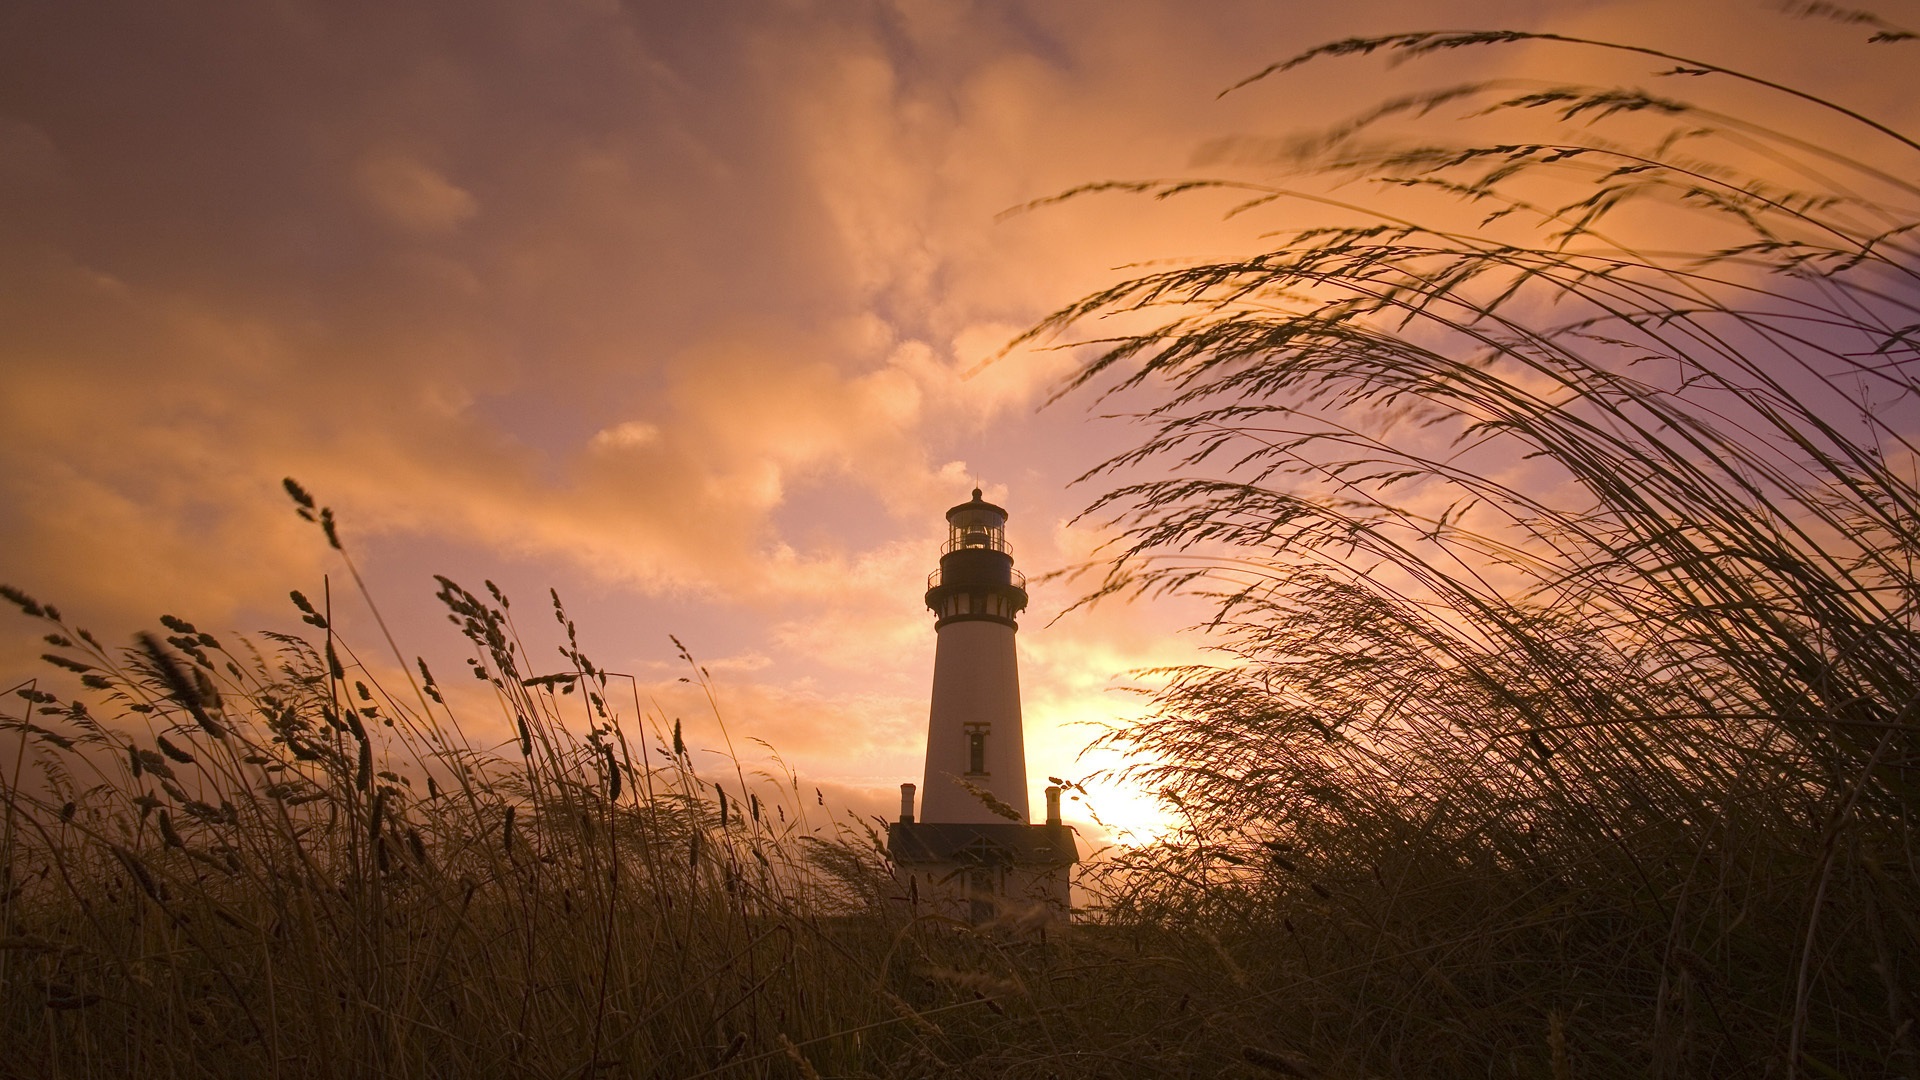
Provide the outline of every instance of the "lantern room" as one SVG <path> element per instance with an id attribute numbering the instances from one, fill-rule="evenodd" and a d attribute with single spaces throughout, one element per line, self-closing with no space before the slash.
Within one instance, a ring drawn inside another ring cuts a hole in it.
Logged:
<path id="1" fill-rule="evenodd" d="M 1006 510 L 983 500 L 979 489 L 974 489 L 971 500 L 948 510 L 949 537 L 942 549 L 939 567 L 929 577 L 925 602 L 938 618 L 937 627 L 961 620 L 984 619 L 1015 626 L 1015 616 L 1028 605 L 1024 575 L 1014 569 L 1011 550 L 1005 539 Z"/>

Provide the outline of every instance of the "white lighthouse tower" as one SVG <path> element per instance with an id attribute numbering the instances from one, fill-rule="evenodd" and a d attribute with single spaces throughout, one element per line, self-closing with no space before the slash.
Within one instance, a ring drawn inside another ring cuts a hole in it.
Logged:
<path id="1" fill-rule="evenodd" d="M 936 614 L 936 646 L 921 817 L 927 822 L 1028 822 L 1028 795 L 1015 641 L 1018 615 L 1029 599 L 1005 539 L 1006 510 L 984 501 L 976 488 L 972 500 L 948 510 L 949 535 L 937 569 L 929 579 L 925 603 Z"/>
<path id="2" fill-rule="evenodd" d="M 1061 822 L 1058 787 L 1048 787 L 1046 823 L 1029 825 L 1028 791 L 1016 650 L 1017 616 L 1027 605 L 1028 595 L 1005 538 L 1006 510 L 983 500 L 977 487 L 970 500 L 947 511 L 948 537 L 924 598 L 935 617 L 936 645 L 921 812 L 916 821 L 914 784 L 902 784 L 901 817 L 889 830 L 889 848 L 914 901 L 956 910 L 977 922 L 1009 904 L 1068 905 L 1068 871 L 1079 858 L 1072 830 Z"/>

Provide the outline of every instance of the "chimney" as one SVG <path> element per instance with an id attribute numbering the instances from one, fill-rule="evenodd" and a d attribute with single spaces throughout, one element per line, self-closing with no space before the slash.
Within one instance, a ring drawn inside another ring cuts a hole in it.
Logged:
<path id="1" fill-rule="evenodd" d="M 915 800 L 916 786 L 912 783 L 902 783 L 901 791 L 900 822 L 904 824 L 915 823 Z M 1054 803 L 1049 805 L 1057 805 L 1057 794 Z"/>
<path id="2" fill-rule="evenodd" d="M 1046 805 L 1046 824 L 1051 825 L 1062 825 L 1061 808 L 1061 786 L 1051 785 L 1045 789 Z"/>

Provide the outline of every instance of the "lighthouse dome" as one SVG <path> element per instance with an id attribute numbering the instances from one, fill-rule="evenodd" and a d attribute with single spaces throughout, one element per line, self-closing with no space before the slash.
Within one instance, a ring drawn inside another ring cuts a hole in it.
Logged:
<path id="1" fill-rule="evenodd" d="M 959 504 L 949 509 L 946 516 L 950 524 L 958 525 L 967 524 L 996 524 L 1003 527 L 1008 517 L 1007 511 L 1000 506 L 984 501 L 981 488 L 974 488 L 970 501 Z"/>

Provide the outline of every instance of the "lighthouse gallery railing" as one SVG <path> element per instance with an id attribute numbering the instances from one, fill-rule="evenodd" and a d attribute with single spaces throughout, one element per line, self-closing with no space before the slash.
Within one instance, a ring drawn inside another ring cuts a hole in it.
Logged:
<path id="1" fill-rule="evenodd" d="M 1023 573 L 1017 569 L 1010 569 L 1011 584 L 1024 591 L 1026 587 L 1026 579 Z M 927 579 L 927 588 L 930 590 L 942 584 L 941 576 L 943 572 L 937 569 L 930 573 Z"/>

